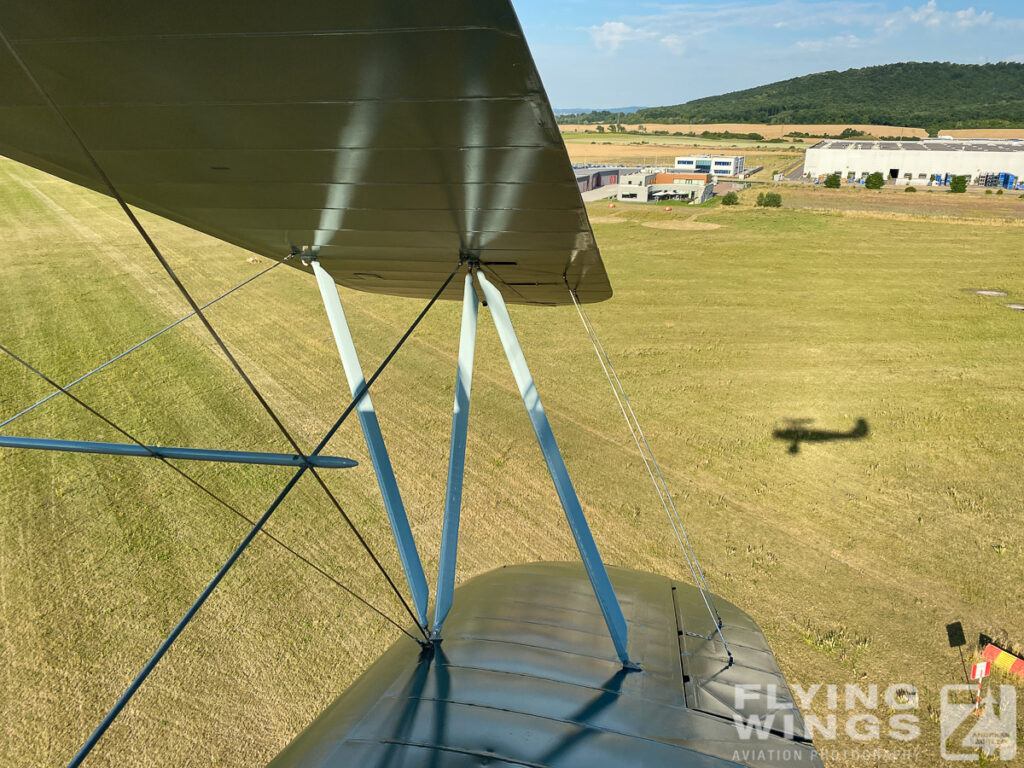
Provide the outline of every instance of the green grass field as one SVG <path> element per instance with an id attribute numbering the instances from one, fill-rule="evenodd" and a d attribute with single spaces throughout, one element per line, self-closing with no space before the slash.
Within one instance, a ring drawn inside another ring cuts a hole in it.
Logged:
<path id="1" fill-rule="evenodd" d="M 920 765 L 938 765 L 938 688 L 963 680 L 958 656 L 946 646 L 945 623 L 961 619 L 971 640 L 980 632 L 1024 642 L 1024 561 L 1021 362 L 1024 315 L 1002 305 L 1024 299 L 1020 227 L 998 222 L 976 227 L 945 210 L 902 218 L 754 209 L 750 190 L 737 208 L 595 205 L 591 211 L 616 296 L 590 310 L 667 476 L 713 589 L 758 620 L 791 684 L 912 684 L 921 692 Z M 66 762 L 242 536 L 247 527 L 154 461 L 0 450 L 0 706 L 3 765 L 52 766 Z M 359 674 L 400 633 L 267 540 L 255 542 L 95 751 L 92 766 L 249 766 L 266 762 Z M 5 160 L 0 166 L 0 341 L 59 380 L 69 381 L 188 311 L 113 202 Z M 512 308 L 514 321 L 605 560 L 685 580 L 685 566 L 573 308 Z M 575 557 L 574 547 L 492 326 L 482 313 L 476 362 L 458 579 L 504 564 Z M 286 450 L 284 442 L 193 319 L 74 390 L 146 442 L 258 450 Z M 348 402 L 343 376 L 313 279 L 285 265 L 209 310 L 210 318 L 304 447 L 315 443 Z M 439 304 L 375 387 L 374 398 L 429 577 L 436 572 L 460 307 Z M 318 488 L 304 480 L 267 527 L 397 618 L 401 611 Z M 197 299 L 207 301 L 269 264 L 249 265 L 244 252 L 149 215 L 143 219 Z M 327 472 L 330 485 L 395 575 L 400 569 L 358 425 L 353 418 L 325 451 L 358 459 L 360 468 Z M 364 367 L 372 370 L 423 306 L 418 302 L 342 291 Z M 187 468 L 250 515 L 259 514 L 291 474 L 287 469 L 191 465 Z M 87 439 L 120 439 L 81 409 L 57 398 L 5 430 L 12 434 Z M 792 419 L 810 419 L 814 428 L 847 431 L 859 417 L 871 426 L 867 439 L 807 444 L 794 454 L 771 433 Z M 6 358 L 0 360 L 0 413 L 6 417 L 48 393 L 46 386 Z M 818 744 L 826 753 L 863 746 L 840 731 L 838 739 Z M 965 289 L 1007 290 L 1007 299 L 982 298 Z M 893 195 L 889 211 L 898 214 L 913 195 Z M 908 744 L 885 737 L 871 748 L 904 749 Z M 840 756 L 827 765 L 879 765 Z M 820 695 L 812 708 L 824 720 L 830 711 Z"/>

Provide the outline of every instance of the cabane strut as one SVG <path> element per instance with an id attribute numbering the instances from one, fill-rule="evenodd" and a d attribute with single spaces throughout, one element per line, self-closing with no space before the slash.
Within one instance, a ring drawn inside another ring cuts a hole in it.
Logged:
<path id="1" fill-rule="evenodd" d="M 640 668 L 627 656 L 628 627 L 570 478 L 500 291 L 485 276 L 477 259 L 467 259 L 470 270 L 465 279 L 462 322 L 456 380 L 442 538 L 431 639 L 441 641 L 443 623 L 452 607 L 455 575 L 478 310 L 474 280 L 483 293 L 575 541 L 607 625 L 618 657 L 625 668 Z M 367 395 L 359 399 L 357 411 L 418 615 L 426 627 L 427 587 L 418 553 L 373 405 Z M 364 381 L 355 348 L 334 279 L 320 264 L 314 248 L 303 249 L 304 259 L 314 270 L 350 388 L 355 398 Z"/>

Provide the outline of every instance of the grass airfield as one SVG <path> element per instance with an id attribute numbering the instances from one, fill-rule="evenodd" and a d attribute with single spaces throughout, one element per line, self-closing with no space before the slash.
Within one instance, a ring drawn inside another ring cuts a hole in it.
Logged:
<path id="1" fill-rule="evenodd" d="M 946 645 L 944 624 L 962 619 L 969 639 L 982 632 L 1024 642 L 1022 199 L 784 188 L 779 211 L 752 208 L 756 189 L 741 193 L 741 206 L 591 205 L 594 227 L 616 296 L 589 310 L 656 451 L 714 591 L 760 622 L 791 685 L 905 683 L 918 687 L 922 733 L 910 764 L 939 765 L 938 688 L 962 680 L 959 659 Z M 0 450 L 0 763 L 32 767 L 65 764 L 247 529 L 156 461 Z M 264 763 L 343 690 L 400 633 L 270 542 L 255 541 L 90 758 L 90 766 L 246 766 Z M 188 312 L 167 278 L 111 201 L 8 161 L 0 162 L 0 341 L 63 382 L 77 376 Z M 684 563 L 573 308 L 512 308 L 514 320 L 576 486 L 606 561 L 686 580 Z M 458 576 L 461 580 L 503 564 L 577 556 L 492 325 L 480 316 Z M 193 319 L 73 390 L 146 442 L 253 450 L 287 450 L 278 434 Z M 285 265 L 208 310 L 213 323 L 304 447 L 314 444 L 349 401 L 339 361 L 313 280 Z M 460 307 L 439 304 L 374 387 L 375 401 L 430 582 L 436 573 Z M 267 528 L 397 618 L 401 615 L 369 563 L 312 480 L 302 482 Z M 270 264 L 249 265 L 246 253 L 155 217 L 144 221 L 198 301 L 208 301 Z M 327 477 L 341 501 L 394 574 L 401 573 L 358 424 L 345 424 L 325 453 L 350 456 L 362 463 Z M 417 314 L 422 303 L 342 291 L 364 368 L 370 371 Z M 249 514 L 259 514 L 289 477 L 289 469 L 190 465 L 187 468 Z M 116 441 L 119 438 L 67 399 L 57 398 L 12 425 L 9 434 Z M 48 394 L 48 388 L 9 359 L 0 359 L 0 414 L 7 416 Z M 774 430 L 805 419 L 812 429 L 848 431 L 859 417 L 869 422 L 868 438 L 803 445 L 793 454 Z M 839 737 L 818 742 L 830 766 L 888 765 L 834 753 L 865 747 L 842 730 L 847 713 L 818 694 L 810 709 L 823 720 L 839 714 Z M 909 745 L 883 734 L 870 748 L 901 750 Z M 1000 288 L 1005 300 L 965 292 Z"/>

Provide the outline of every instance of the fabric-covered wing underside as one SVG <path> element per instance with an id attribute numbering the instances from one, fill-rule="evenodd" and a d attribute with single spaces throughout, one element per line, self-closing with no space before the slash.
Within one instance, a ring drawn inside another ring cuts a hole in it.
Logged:
<path id="1" fill-rule="evenodd" d="M 52 0 L 44 3 L 0 1 L 0 27 L 40 84 L 48 92 L 128 202 L 276 260 L 303 246 L 318 246 L 321 262 L 339 284 L 360 290 L 414 297 L 430 297 L 465 253 L 478 257 L 512 303 L 569 303 L 566 281 L 589 303 L 609 298 L 611 290 L 562 140 L 517 19 L 508 0 L 326 2 L 322 0 L 186 2 Z M 106 193 L 88 160 L 6 50 L 0 48 L 0 154 Z M 462 287 L 455 280 L 445 297 L 460 298 Z"/>

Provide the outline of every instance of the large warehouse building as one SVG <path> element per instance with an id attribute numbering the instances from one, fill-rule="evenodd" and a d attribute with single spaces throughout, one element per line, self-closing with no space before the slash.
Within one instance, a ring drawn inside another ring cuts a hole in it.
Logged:
<path id="1" fill-rule="evenodd" d="M 902 183 L 927 183 L 933 179 L 945 184 L 954 175 L 969 176 L 969 183 L 1014 188 L 1024 181 L 1024 140 L 975 139 L 971 140 L 932 139 L 919 141 L 853 141 L 825 140 L 806 150 L 804 172 L 813 178 L 838 172 L 845 179 L 859 180 L 874 172 L 881 172 L 885 178 Z"/>

